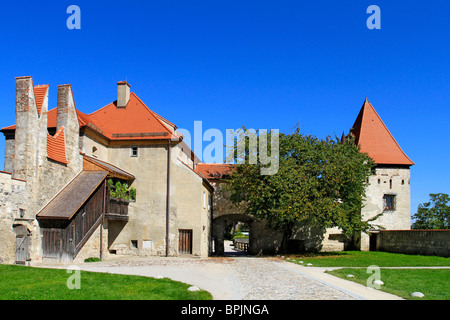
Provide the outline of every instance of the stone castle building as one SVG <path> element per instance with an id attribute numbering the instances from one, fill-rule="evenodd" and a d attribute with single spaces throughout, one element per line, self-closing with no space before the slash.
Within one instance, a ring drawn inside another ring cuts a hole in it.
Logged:
<path id="1" fill-rule="evenodd" d="M 201 163 L 176 130 L 176 125 L 152 111 L 130 89 L 130 85 L 124 81 L 118 82 L 117 99 L 92 113 L 87 115 L 76 108 L 71 85 L 58 85 L 57 107 L 49 110 L 48 85 L 34 85 L 31 77 L 17 77 L 16 82 L 16 124 L 2 129 L 5 139 L 5 168 L 0 173 L 0 263 L 13 263 L 28 264 L 40 261 L 77 262 L 89 257 L 106 257 L 115 254 L 175 256 L 186 254 L 204 257 L 223 253 L 223 232 L 230 223 L 240 221 L 251 225 L 249 252 L 255 254 L 276 253 L 281 242 L 281 235 L 266 229 L 264 223 L 243 214 L 242 208 L 232 206 L 222 189 L 232 165 Z M 363 150 L 373 157 L 377 165 L 369 182 L 366 205 L 362 211 L 363 219 L 385 212 L 376 222 L 387 229 L 410 229 L 410 184 L 409 167 L 414 164 L 402 151 L 370 103 L 366 100 L 353 126 L 352 133 Z M 297 248 L 303 250 L 343 250 L 347 244 L 338 230 L 312 230 L 300 225 L 294 237 Z M 361 248 L 368 251 L 370 244 L 369 236 L 361 238 Z"/>

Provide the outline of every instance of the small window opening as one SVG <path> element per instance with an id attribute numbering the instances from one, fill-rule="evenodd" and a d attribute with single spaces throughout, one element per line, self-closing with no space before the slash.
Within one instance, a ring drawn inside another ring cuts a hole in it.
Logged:
<path id="1" fill-rule="evenodd" d="M 132 147 L 131 148 L 131 156 L 133 157 L 137 157 L 138 155 L 138 147 L 134 146 Z"/>
<path id="2" fill-rule="evenodd" d="M 383 204 L 385 212 L 386 211 L 394 211 L 395 209 L 395 195 L 384 195 L 383 200 Z"/>
<path id="3" fill-rule="evenodd" d="M 137 249 L 138 247 L 138 241 L 136 240 L 131 240 L 131 248 L 133 249 Z"/>
<path id="4" fill-rule="evenodd" d="M 390 185 L 390 189 L 392 189 L 392 179 L 390 179 L 389 184 Z"/>
<path id="5" fill-rule="evenodd" d="M 92 149 L 92 156 L 97 157 L 98 156 L 97 151 L 98 151 L 97 147 L 93 146 Z"/>

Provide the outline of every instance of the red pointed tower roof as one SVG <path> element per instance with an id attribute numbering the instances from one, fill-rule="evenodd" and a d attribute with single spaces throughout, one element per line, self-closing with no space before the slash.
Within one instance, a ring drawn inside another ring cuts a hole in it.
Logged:
<path id="1" fill-rule="evenodd" d="M 371 103 L 366 99 L 350 132 L 355 136 L 356 143 L 361 146 L 361 151 L 369 154 L 369 156 L 373 158 L 376 164 L 405 165 L 410 166 L 414 164 L 400 147 L 375 110 Z"/>

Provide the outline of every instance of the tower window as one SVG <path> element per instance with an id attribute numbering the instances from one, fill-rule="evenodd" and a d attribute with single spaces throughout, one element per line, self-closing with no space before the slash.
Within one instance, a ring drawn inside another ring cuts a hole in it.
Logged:
<path id="1" fill-rule="evenodd" d="M 138 148 L 137 146 L 133 146 L 132 148 L 131 146 L 131 157 L 137 157 L 138 155 Z"/>
<path id="2" fill-rule="evenodd" d="M 98 151 L 97 147 L 93 146 L 92 149 L 92 156 L 97 157 L 98 156 L 97 151 Z"/>
<path id="3" fill-rule="evenodd" d="M 395 195 L 391 195 L 385 194 L 383 197 L 383 203 L 384 211 L 394 211 L 395 209 L 395 197 L 396 199 Z"/>

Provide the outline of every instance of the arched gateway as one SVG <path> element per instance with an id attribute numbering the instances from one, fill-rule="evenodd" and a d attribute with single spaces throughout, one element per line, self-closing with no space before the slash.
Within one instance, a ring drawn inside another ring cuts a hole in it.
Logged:
<path id="1" fill-rule="evenodd" d="M 232 224 L 239 222 L 244 223 L 249 226 L 249 236 L 248 253 L 252 255 L 269 254 L 277 253 L 280 247 L 282 238 L 282 233 L 268 229 L 263 221 L 256 220 L 252 216 L 245 214 L 245 205 L 234 205 L 229 199 L 229 192 L 224 190 L 224 186 L 230 173 L 233 169 L 233 165 L 227 164 L 211 164 L 199 163 L 196 168 L 196 172 L 205 177 L 214 188 L 212 204 L 213 211 L 212 214 L 212 238 L 214 242 L 212 249 L 212 254 L 220 256 L 224 255 L 225 251 L 224 246 L 225 230 Z"/>

